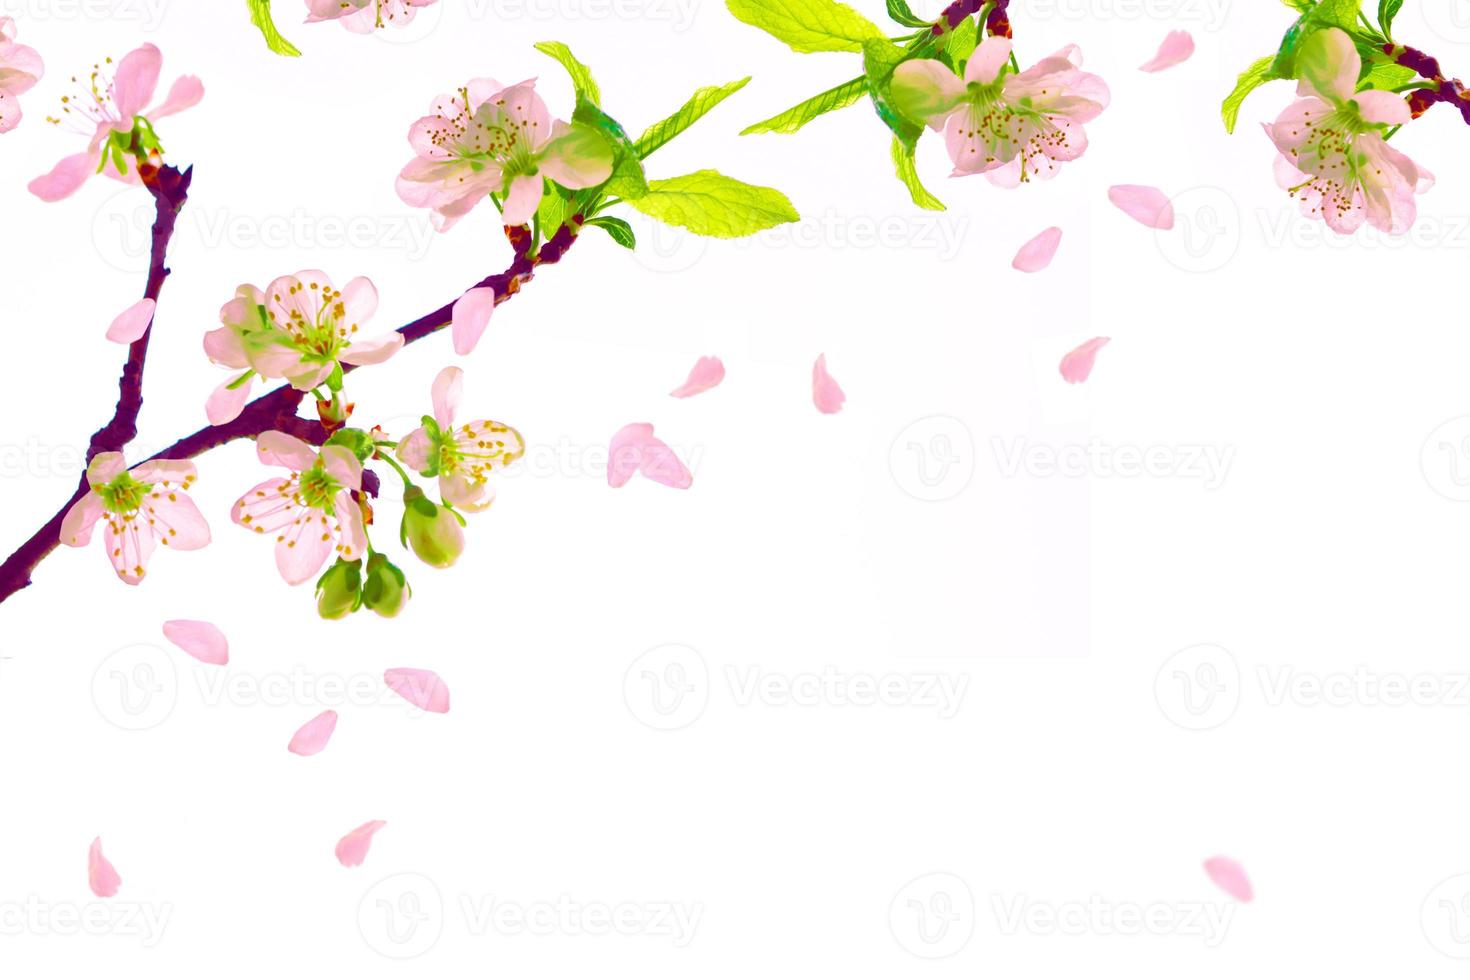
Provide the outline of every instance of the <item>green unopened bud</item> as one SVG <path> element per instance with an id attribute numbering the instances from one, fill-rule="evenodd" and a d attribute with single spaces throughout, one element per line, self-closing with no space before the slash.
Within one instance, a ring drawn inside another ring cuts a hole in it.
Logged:
<path id="1" fill-rule="evenodd" d="M 404 494 L 405 509 L 401 529 L 401 538 L 421 560 L 433 567 L 446 568 L 454 564 L 464 549 L 464 540 L 458 516 L 452 510 L 433 504 L 419 487 L 411 487 Z"/>
<path id="2" fill-rule="evenodd" d="M 362 601 L 361 562 L 338 559 L 321 577 L 317 583 L 318 611 L 322 618 L 332 620 L 341 619 L 358 608 Z"/>
<path id="3" fill-rule="evenodd" d="M 382 554 L 374 552 L 368 559 L 366 577 L 362 590 L 363 605 L 384 617 L 391 618 L 398 614 L 411 596 L 411 590 L 408 586 L 403 572 Z"/>

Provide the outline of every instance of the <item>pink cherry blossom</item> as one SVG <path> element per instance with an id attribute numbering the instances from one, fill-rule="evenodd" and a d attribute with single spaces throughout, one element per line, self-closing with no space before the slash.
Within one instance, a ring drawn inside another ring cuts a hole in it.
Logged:
<path id="1" fill-rule="evenodd" d="M 366 556 L 367 544 L 362 512 L 353 495 L 361 489 L 362 466 L 356 456 L 344 446 L 326 445 L 318 452 L 300 439 L 279 431 L 267 431 L 257 438 L 257 456 L 263 464 L 282 467 L 290 471 L 287 477 L 268 480 L 251 489 L 233 505 L 232 521 L 259 534 L 275 534 L 277 568 L 288 584 L 297 585 L 313 577 L 334 551 L 350 562 Z"/>
<path id="2" fill-rule="evenodd" d="M 116 895 L 122 883 L 120 876 L 109 860 L 103 855 L 100 836 L 90 844 L 88 856 L 88 880 L 90 889 L 98 898 L 110 898 Z"/>
<path id="3" fill-rule="evenodd" d="M 417 157 L 403 168 L 396 183 L 399 195 L 408 204 L 432 209 L 438 229 L 446 230 L 492 193 L 500 198 L 504 223 L 509 227 L 529 223 L 540 201 L 545 177 L 571 190 L 597 186 L 611 176 L 612 152 L 609 143 L 591 127 L 554 120 L 530 80 L 503 89 L 491 79 L 475 79 L 457 93 L 441 96 L 431 105 L 430 114 L 413 123 L 408 137 Z"/>
<path id="4" fill-rule="evenodd" d="M 193 463 L 182 460 L 151 460 L 127 470 L 122 453 L 104 452 L 92 458 L 85 477 L 90 490 L 65 514 L 59 536 L 61 543 L 78 548 L 89 544 L 95 524 L 105 519 L 104 539 L 108 558 L 120 579 L 135 586 L 145 578 L 147 562 L 158 545 L 182 551 L 197 550 L 211 542 L 209 526 L 187 493 L 198 473 Z"/>
<path id="5" fill-rule="evenodd" d="M 980 173 L 999 186 L 1013 187 L 1034 177 L 1045 179 L 1054 176 L 1060 163 L 1081 157 L 1088 144 L 1082 125 L 1098 116 L 1111 100 L 1107 85 L 1097 76 L 1080 71 L 1080 50 L 1073 44 L 1020 73 L 1010 71 L 1011 41 L 995 35 L 982 42 L 968 62 L 962 79 L 938 60 L 916 59 L 901 63 L 893 74 L 892 95 L 901 112 L 944 133 L 955 176 Z"/>
<path id="6" fill-rule="evenodd" d="M 670 393 L 674 398 L 687 398 L 707 391 L 719 385 L 725 379 L 725 368 L 719 357 L 705 356 L 700 358 L 691 370 L 684 384 Z"/>
<path id="7" fill-rule="evenodd" d="M 464 374 L 458 367 L 447 367 L 439 373 L 432 385 L 433 424 L 420 427 L 399 442 L 395 452 L 404 464 L 426 476 L 438 476 L 441 497 L 448 504 L 472 512 L 485 510 L 493 503 L 494 493 L 488 485 L 490 475 L 521 458 L 525 451 L 524 441 L 516 429 L 499 422 L 481 419 L 455 426 L 454 420 L 460 405 Z"/>
<path id="8" fill-rule="evenodd" d="M 692 485 L 693 475 L 669 446 L 655 436 L 653 425 L 646 423 L 632 423 L 619 430 L 610 441 L 607 477 L 609 485 L 616 489 L 626 485 L 634 473 L 640 473 L 650 480 L 675 489 L 687 489 Z"/>
<path id="9" fill-rule="evenodd" d="M 232 376 L 211 395 L 206 407 L 212 424 L 222 424 L 236 418 L 246 402 L 255 376 L 284 379 L 299 390 L 307 391 L 329 381 L 340 364 L 359 365 L 383 363 L 403 348 L 403 336 L 395 332 L 364 340 L 359 333 L 378 308 L 378 293 L 369 279 L 357 277 L 338 292 L 329 276 L 319 270 L 306 270 L 276 279 L 263 291 L 250 284 L 239 286 L 235 297 L 220 309 L 222 326 L 205 334 L 204 350 L 213 363 L 232 369 Z"/>
<path id="10" fill-rule="evenodd" d="M 418 9 L 433 5 L 438 0 L 305 0 L 308 11 L 307 23 L 336 20 L 353 33 L 367 34 L 384 27 L 402 27 L 412 21 Z"/>
<path id="11" fill-rule="evenodd" d="M 13 42 L 16 35 L 14 19 L 0 16 L 0 133 L 9 132 L 18 126 L 22 118 L 22 111 L 17 98 L 31 89 L 44 74 L 44 65 L 38 53 L 33 48 Z"/>
<path id="12" fill-rule="evenodd" d="M 1336 28 L 1316 31 L 1304 41 L 1298 59 L 1301 71 L 1297 100 L 1287 107 L 1273 124 L 1263 127 L 1280 153 L 1274 170 L 1279 185 L 1299 200 L 1303 215 L 1322 219 L 1333 231 L 1350 235 L 1366 221 L 1377 230 L 1396 235 L 1407 232 L 1417 216 L 1415 196 L 1433 186 L 1434 176 L 1388 144 L 1383 135 L 1384 127 L 1409 123 L 1412 114 L 1403 97 L 1382 90 L 1355 91 L 1362 62 L 1351 37 Z"/>
<path id="13" fill-rule="evenodd" d="M 158 48 L 149 42 L 131 52 L 119 62 L 113 75 L 111 58 L 94 67 L 82 92 L 64 97 L 60 117 L 52 117 L 52 123 L 65 124 L 89 138 L 86 151 L 64 158 L 47 174 L 30 182 L 30 191 L 45 202 L 59 201 L 76 192 L 91 175 L 100 172 L 128 184 L 141 181 L 137 166 L 128 164 L 128 157 L 145 156 L 155 165 L 161 161 L 152 124 L 197 104 L 203 97 L 203 84 L 193 75 L 177 78 L 164 100 L 146 111 L 143 107 L 153 98 L 161 73 L 162 57 Z"/>

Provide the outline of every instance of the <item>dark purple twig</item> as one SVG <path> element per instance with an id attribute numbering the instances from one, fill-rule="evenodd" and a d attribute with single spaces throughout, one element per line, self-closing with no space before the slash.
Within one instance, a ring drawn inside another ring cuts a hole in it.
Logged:
<path id="1" fill-rule="evenodd" d="M 1418 118 L 1438 101 L 1450 105 L 1459 111 L 1466 123 L 1470 125 L 1470 94 L 1458 79 L 1446 78 L 1437 59 L 1412 47 L 1386 44 L 1383 51 L 1397 64 L 1409 68 L 1431 83 L 1434 87 L 1417 89 L 1410 94 L 1408 101 L 1413 118 Z"/>

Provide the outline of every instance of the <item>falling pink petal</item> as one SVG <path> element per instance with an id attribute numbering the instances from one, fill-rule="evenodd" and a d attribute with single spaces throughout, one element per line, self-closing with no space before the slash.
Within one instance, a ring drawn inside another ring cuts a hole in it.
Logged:
<path id="1" fill-rule="evenodd" d="M 1034 273 L 1046 268 L 1051 262 L 1058 248 L 1062 234 L 1061 229 L 1057 227 L 1049 227 L 1024 244 L 1017 253 L 1012 264 L 1013 268 L 1025 273 Z"/>
<path id="2" fill-rule="evenodd" d="M 107 340 L 122 344 L 130 344 L 142 337 L 151 323 L 156 309 L 155 300 L 146 298 L 134 304 L 117 316 L 106 333 Z"/>
<path id="3" fill-rule="evenodd" d="M 410 703 L 428 712 L 437 713 L 447 713 L 450 705 L 449 690 L 444 681 L 434 671 L 412 668 L 397 668 L 387 670 L 384 675 L 386 685 Z"/>
<path id="4" fill-rule="evenodd" d="M 1111 340 L 1107 337 L 1097 337 L 1087 341 L 1065 355 L 1060 363 L 1060 373 L 1066 382 L 1074 384 L 1086 382 L 1093 368 L 1097 352 Z"/>
<path id="5" fill-rule="evenodd" d="M 846 395 L 833 377 L 828 373 L 824 353 L 816 360 L 813 370 L 813 400 L 818 411 L 827 414 L 835 414 L 841 410 L 845 402 Z"/>
<path id="6" fill-rule="evenodd" d="M 88 869 L 89 887 L 96 896 L 103 898 L 110 898 L 117 894 L 121 884 L 121 879 L 115 868 L 103 855 L 100 836 L 91 843 L 88 858 Z"/>
<path id="7" fill-rule="evenodd" d="M 322 751 L 327 745 L 334 732 L 338 719 L 338 713 L 328 709 L 306 723 L 294 734 L 288 745 L 288 751 L 301 756 L 312 756 Z"/>
<path id="8" fill-rule="evenodd" d="M 701 393 L 719 385 L 725 378 L 725 367 L 718 357 L 706 356 L 700 358 L 691 370 L 685 383 L 670 393 L 672 397 L 685 398 Z"/>
<path id="9" fill-rule="evenodd" d="M 222 425 L 233 420 L 239 416 L 251 395 L 251 385 L 248 381 L 239 385 L 234 385 L 234 380 L 221 383 L 212 393 L 206 401 L 206 415 L 212 425 Z"/>
<path id="10" fill-rule="evenodd" d="M 1153 59 L 1141 66 L 1140 70 L 1146 72 L 1157 72 L 1177 65 L 1189 59 L 1194 52 L 1195 46 L 1192 36 L 1187 31 L 1177 30 L 1167 34 Z"/>
<path id="11" fill-rule="evenodd" d="M 495 309 L 496 291 L 490 287 L 478 287 L 465 292 L 455 303 L 451 311 L 453 348 L 457 354 L 464 356 L 472 352 L 488 325 Z"/>
<path id="12" fill-rule="evenodd" d="M 688 489 L 692 484 L 692 474 L 670 446 L 654 436 L 653 425 L 646 423 L 632 423 L 619 430 L 610 441 L 608 464 L 608 484 L 615 489 L 624 486 L 635 472 L 663 485 L 678 489 Z"/>
<path id="13" fill-rule="evenodd" d="M 359 867 L 365 860 L 374 835 L 386 825 L 386 821 L 374 820 L 357 827 L 342 838 L 336 846 L 335 853 L 338 860 L 344 867 Z"/>
<path id="14" fill-rule="evenodd" d="M 1250 902 L 1253 898 L 1253 888 L 1242 866 L 1236 861 L 1227 857 L 1217 856 L 1206 860 L 1203 865 L 1211 880 L 1220 888 L 1235 899 L 1244 902 Z"/>
<path id="15" fill-rule="evenodd" d="M 163 623 L 163 635 L 187 654 L 204 663 L 214 665 L 224 665 L 229 662 L 228 641 L 219 628 L 209 622 L 190 620 L 173 620 Z"/>
<path id="16" fill-rule="evenodd" d="M 1143 225 L 1162 230 L 1172 229 L 1174 222 L 1174 212 L 1169 200 L 1158 188 L 1141 185 L 1115 185 L 1108 190 L 1109 200 L 1118 208 Z"/>

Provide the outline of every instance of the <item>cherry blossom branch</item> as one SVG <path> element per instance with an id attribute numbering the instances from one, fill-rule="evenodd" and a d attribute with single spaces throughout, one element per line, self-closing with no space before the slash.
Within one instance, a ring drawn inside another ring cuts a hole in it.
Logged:
<path id="1" fill-rule="evenodd" d="M 330 433 L 320 422 L 299 417 L 298 410 L 305 393 L 284 384 L 252 401 L 229 423 L 207 426 L 175 442 L 149 459 L 189 459 L 239 439 L 253 438 L 269 430 L 280 430 L 314 445 L 322 445 Z M 559 261 L 575 241 L 583 216 L 575 215 L 538 248 L 529 230 L 523 226 L 505 229 L 516 254 L 505 271 L 487 277 L 470 288 L 494 288 L 496 306 L 513 296 L 533 278 L 536 267 Z M 156 301 L 168 272 L 164 260 L 178 214 L 185 201 L 192 172 L 166 167 L 145 177 L 145 183 L 157 202 L 158 216 L 155 222 L 146 297 Z M 136 420 L 142 405 L 143 370 L 152 326 L 132 344 L 120 383 L 120 399 L 114 417 L 93 436 L 86 456 L 89 461 L 100 452 L 119 451 L 136 436 Z M 84 473 L 76 492 L 46 523 L 0 565 L 0 603 L 31 584 L 31 573 L 60 543 L 60 528 L 67 512 L 89 489 Z M 451 323 L 453 300 L 397 329 L 408 345 L 438 332 Z M 354 369 L 353 365 L 342 365 L 344 374 Z"/>
<path id="2" fill-rule="evenodd" d="M 1408 101 L 1413 118 L 1417 118 L 1439 101 L 1458 109 L 1466 124 L 1470 126 L 1470 94 L 1458 78 L 1446 78 L 1437 59 L 1415 48 L 1390 43 L 1384 45 L 1384 52 L 1397 64 L 1412 70 L 1428 81 L 1431 87 L 1418 88 L 1411 92 Z"/>

